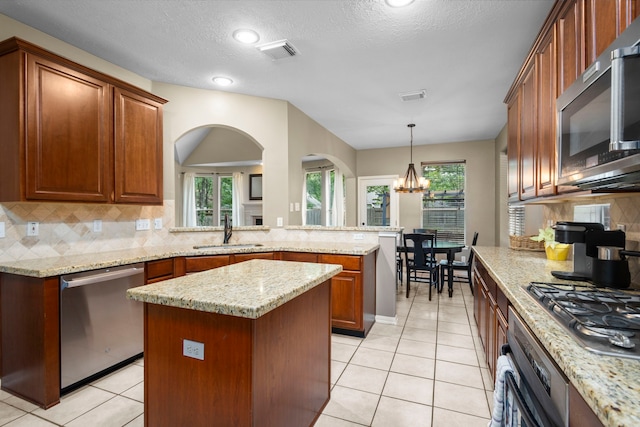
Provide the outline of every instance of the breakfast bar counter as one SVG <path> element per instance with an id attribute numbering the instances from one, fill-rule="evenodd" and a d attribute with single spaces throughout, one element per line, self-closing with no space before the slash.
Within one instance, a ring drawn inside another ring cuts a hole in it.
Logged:
<path id="1" fill-rule="evenodd" d="M 340 265 L 268 260 L 253 260 L 127 290 L 128 298 L 144 302 L 145 406 L 145 426 L 202 425 L 233 426 L 301 426 L 313 424 L 328 401 L 330 390 L 331 278 L 343 269 Z"/>

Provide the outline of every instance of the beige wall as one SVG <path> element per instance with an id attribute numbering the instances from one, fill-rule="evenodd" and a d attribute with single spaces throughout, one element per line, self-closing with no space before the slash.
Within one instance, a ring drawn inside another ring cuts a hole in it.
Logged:
<path id="1" fill-rule="evenodd" d="M 422 161 L 436 162 L 441 161 L 466 160 L 466 220 L 467 238 L 471 237 L 474 230 L 479 232 L 478 244 L 492 246 L 496 240 L 496 188 L 495 141 L 491 140 L 454 143 L 413 146 L 413 163 L 418 164 Z M 357 152 L 357 168 L 359 176 L 404 175 L 409 162 L 409 147 L 363 150 Z M 420 227 L 421 196 L 417 194 L 400 194 L 400 226 L 408 230 Z"/>

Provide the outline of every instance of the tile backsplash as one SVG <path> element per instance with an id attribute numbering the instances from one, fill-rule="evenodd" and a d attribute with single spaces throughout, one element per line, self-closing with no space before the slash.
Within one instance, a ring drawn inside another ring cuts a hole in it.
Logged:
<path id="1" fill-rule="evenodd" d="M 175 201 L 166 199 L 163 206 L 143 206 L 55 203 L 0 203 L 0 222 L 5 223 L 5 237 L 0 239 L 0 262 L 6 262 L 69 255 L 104 252 L 125 249 L 171 245 L 186 245 L 221 244 L 223 238 L 222 227 L 213 227 L 175 230 Z M 276 228 L 250 227 L 234 228 L 231 243 L 270 241 L 301 241 L 354 242 L 354 228 L 344 227 L 322 228 L 308 227 Z M 378 230 L 358 230 L 362 243 L 378 243 Z M 149 219 L 151 229 L 137 231 L 135 222 L 139 219 Z M 38 222 L 38 236 L 27 236 L 28 222 Z M 156 218 L 162 219 L 162 228 L 156 230 L 153 223 Z M 94 231 L 94 220 L 101 220 L 101 230 Z"/>

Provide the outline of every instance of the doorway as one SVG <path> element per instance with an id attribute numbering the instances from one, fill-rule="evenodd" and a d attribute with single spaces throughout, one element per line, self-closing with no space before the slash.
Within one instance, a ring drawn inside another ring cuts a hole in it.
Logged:
<path id="1" fill-rule="evenodd" d="M 398 195 L 393 189 L 393 183 L 397 176 L 374 176 L 370 177 L 358 177 L 358 226 L 390 226 L 397 227 L 399 223 L 399 208 Z"/>

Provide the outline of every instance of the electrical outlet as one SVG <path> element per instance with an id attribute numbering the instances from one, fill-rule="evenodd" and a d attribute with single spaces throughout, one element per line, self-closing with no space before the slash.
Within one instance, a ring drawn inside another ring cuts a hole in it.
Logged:
<path id="1" fill-rule="evenodd" d="M 161 230 L 163 226 L 162 223 L 162 218 L 155 218 L 154 221 L 154 226 L 155 230 Z"/>
<path id="2" fill-rule="evenodd" d="M 277 225 L 278 227 L 282 227 L 283 225 L 283 218 L 281 217 L 277 217 Z"/>
<path id="3" fill-rule="evenodd" d="M 617 229 L 622 231 L 625 232 L 626 232 L 626 224 L 618 224 L 617 227 Z"/>
<path id="4" fill-rule="evenodd" d="M 204 343 L 183 339 L 183 356 L 194 358 L 200 360 L 204 360 Z"/>
<path id="5" fill-rule="evenodd" d="M 362 240 L 364 239 L 364 235 L 361 233 L 356 233 L 353 236 L 355 241 L 356 240 Z"/>
<path id="6" fill-rule="evenodd" d="M 39 232 L 39 222 L 28 222 L 27 225 L 27 236 L 38 236 Z"/>
<path id="7" fill-rule="evenodd" d="M 6 237 L 5 232 L 5 222 L 0 222 L 0 238 L 4 238 Z"/>
<path id="8" fill-rule="evenodd" d="M 93 231 L 94 233 L 98 233 L 102 232 L 102 221 L 98 219 L 93 221 Z"/>
<path id="9" fill-rule="evenodd" d="M 136 231 L 149 230 L 150 230 L 150 220 L 148 219 L 138 219 L 135 224 L 136 230 Z"/>

